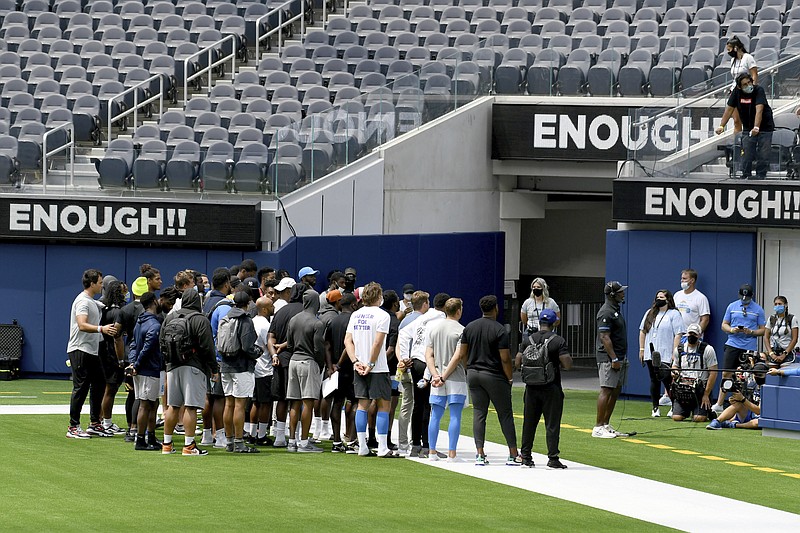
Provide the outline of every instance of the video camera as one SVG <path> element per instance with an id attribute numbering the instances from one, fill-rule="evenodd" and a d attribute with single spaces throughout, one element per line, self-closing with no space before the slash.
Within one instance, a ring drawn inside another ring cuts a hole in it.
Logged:
<path id="1" fill-rule="evenodd" d="M 758 353 L 754 351 L 745 351 L 739 356 L 738 367 L 731 377 L 723 379 L 721 383 L 721 389 L 724 393 L 733 392 L 738 392 L 751 399 L 754 390 L 748 387 L 749 378 L 752 376 L 756 384 L 760 386 L 764 384 L 768 367 L 766 363 L 762 361 Z"/>

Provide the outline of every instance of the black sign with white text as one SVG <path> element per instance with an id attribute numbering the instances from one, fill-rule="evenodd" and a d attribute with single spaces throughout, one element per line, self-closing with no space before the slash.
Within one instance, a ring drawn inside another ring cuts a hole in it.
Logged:
<path id="1" fill-rule="evenodd" d="M 260 230 L 259 203 L 245 204 L 225 204 L 166 202 L 132 199 L 90 201 L 69 199 L 26 199 L 16 198 L 0 198 L 0 239 L 9 240 L 85 241 L 94 243 L 136 245 L 171 245 L 257 249 L 260 245 Z"/>
<path id="2" fill-rule="evenodd" d="M 721 109 L 683 109 L 680 113 L 663 115 L 641 127 L 630 126 L 655 116 L 664 109 L 647 109 L 618 106 L 604 106 L 508 104 L 494 104 L 492 110 L 492 159 L 516 159 L 579 161 L 619 161 L 628 159 L 629 151 L 636 151 L 638 155 L 659 156 L 669 154 L 712 136 L 721 118 Z"/>
<path id="3" fill-rule="evenodd" d="M 655 182 L 645 181 L 615 180 L 613 187 L 613 220 L 623 222 L 648 222 L 715 225 L 726 224 L 767 227 L 797 227 L 800 223 L 800 188 L 786 186 L 780 183 L 749 182 L 696 183 L 684 181 Z"/>

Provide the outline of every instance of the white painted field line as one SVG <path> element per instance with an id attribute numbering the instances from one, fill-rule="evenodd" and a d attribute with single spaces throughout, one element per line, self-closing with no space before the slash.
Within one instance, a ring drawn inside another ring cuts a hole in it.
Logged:
<path id="1" fill-rule="evenodd" d="M 505 445 L 487 442 L 485 448 L 490 465 L 482 467 L 473 464 L 475 454 L 473 438 L 461 435 L 457 454 L 466 462 L 449 464 L 446 460 L 411 459 L 417 462 L 438 468 L 523 489 L 680 530 L 702 532 L 730 532 L 729 510 L 737 516 L 755 516 L 760 530 L 774 532 L 800 532 L 800 515 L 647 479 L 562 459 L 569 468 L 565 470 L 554 470 L 546 468 L 547 456 L 533 454 L 535 469 L 504 466 L 509 451 Z M 448 433 L 441 431 L 437 446 L 440 451 L 446 451 L 448 444 Z M 660 502 L 670 502 L 664 507 Z M 620 454 L 626 450 L 620 447 Z"/>
<path id="2" fill-rule="evenodd" d="M 57 405 L 0 405 L 0 415 L 18 415 L 22 414 L 41 415 L 69 415 L 70 408 L 69 404 L 59 404 Z M 125 405 L 115 405 L 113 409 L 113 414 L 125 414 Z M 82 414 L 89 414 L 89 408 L 88 403 L 83 406 Z"/>

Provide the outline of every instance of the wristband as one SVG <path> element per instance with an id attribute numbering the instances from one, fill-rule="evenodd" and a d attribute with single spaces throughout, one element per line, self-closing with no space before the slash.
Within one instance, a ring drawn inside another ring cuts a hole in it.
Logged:
<path id="1" fill-rule="evenodd" d="M 97 331 L 98 333 L 102 333 L 102 326 L 98 325 L 97 327 Z"/>
<path id="2" fill-rule="evenodd" d="M 611 364 L 616 363 L 621 361 L 617 358 L 614 359 L 610 362 L 613 363 Z"/>

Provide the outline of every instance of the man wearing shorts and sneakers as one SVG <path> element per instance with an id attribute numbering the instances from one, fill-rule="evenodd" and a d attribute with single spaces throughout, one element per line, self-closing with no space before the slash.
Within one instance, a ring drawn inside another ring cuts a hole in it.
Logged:
<path id="1" fill-rule="evenodd" d="M 604 286 L 605 302 L 596 315 L 597 333 L 597 362 L 601 389 L 598 398 L 596 424 L 592 432 L 592 437 L 599 438 L 614 438 L 618 436 L 617 431 L 609 424 L 616 403 L 627 376 L 628 362 L 625 358 L 627 349 L 626 322 L 622 315 L 620 305 L 624 302 L 626 286 L 621 284 L 617 281 L 610 281 Z"/>
<path id="2" fill-rule="evenodd" d="M 371 282 L 364 287 L 361 297 L 364 307 L 351 314 L 345 339 L 346 352 L 355 369 L 354 388 L 358 404 L 355 423 L 359 445 L 358 456 L 368 456 L 373 455 L 367 445 L 367 431 L 368 411 L 371 400 L 376 400 L 378 405 L 376 424 L 379 457 L 389 458 L 400 457 L 388 449 L 389 412 L 391 405 L 391 385 L 385 347 L 385 340 L 390 324 L 389 314 L 381 308 L 383 291 L 379 283 Z"/>
<path id="3" fill-rule="evenodd" d="M 256 302 L 257 315 L 252 319 L 256 334 L 256 343 L 263 353 L 256 362 L 254 371 L 255 385 L 253 396 L 253 407 L 251 411 L 251 423 L 256 424 L 256 438 L 250 442 L 260 446 L 268 446 L 273 443 L 273 439 L 267 435 L 272 418 L 272 407 L 273 399 L 271 390 L 273 371 L 272 361 L 267 348 L 267 340 L 273 308 L 272 300 L 266 296 L 261 296 Z"/>
<path id="4" fill-rule="evenodd" d="M 183 421 L 185 432 L 185 444 L 181 454 L 188 456 L 207 455 L 207 451 L 199 449 L 195 443 L 197 411 L 204 406 L 207 386 L 206 380 L 209 375 L 215 381 L 219 379 L 219 366 L 217 362 L 215 348 L 209 320 L 201 312 L 201 303 L 196 289 L 193 287 L 182 292 L 182 308 L 167 316 L 160 331 L 160 347 L 167 364 L 167 399 L 168 407 L 165 414 L 163 454 L 175 454 L 172 439 L 181 406 L 186 406 Z M 189 350 L 170 348 L 170 334 L 184 324 Z M 170 323 L 183 319 L 186 323 L 178 322 L 171 328 Z"/>
<path id="5" fill-rule="evenodd" d="M 154 292 L 146 292 L 141 296 L 140 301 L 144 309 L 137 319 L 133 332 L 133 341 L 130 353 L 130 365 L 129 369 L 133 375 L 134 386 L 136 398 L 139 402 L 139 408 L 137 416 L 137 433 L 135 439 L 135 450 L 154 451 L 162 449 L 162 444 L 157 440 L 155 435 L 156 415 L 159 398 L 161 394 L 161 385 L 160 374 L 163 362 L 159 347 L 159 336 L 161 324 L 156 315 L 157 311 L 157 300 Z"/>

